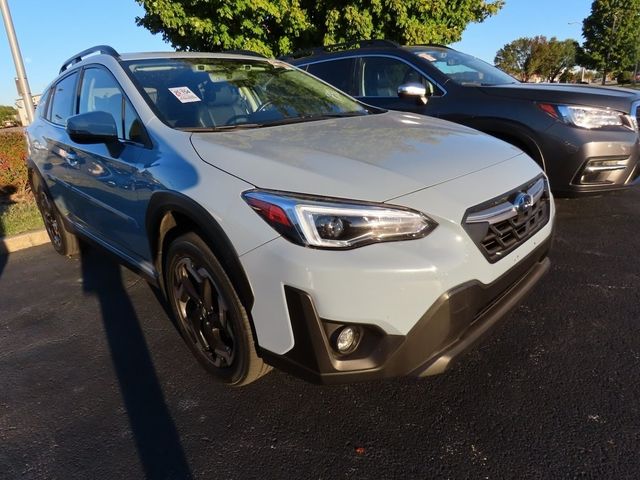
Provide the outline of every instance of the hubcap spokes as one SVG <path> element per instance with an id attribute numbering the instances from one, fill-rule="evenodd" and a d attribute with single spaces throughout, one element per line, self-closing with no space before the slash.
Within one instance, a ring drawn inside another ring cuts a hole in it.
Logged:
<path id="1" fill-rule="evenodd" d="M 227 367 L 232 364 L 234 357 L 234 336 L 228 316 L 229 312 L 225 301 L 212 277 L 205 267 L 196 266 L 192 258 L 186 257 L 179 260 L 175 268 L 173 278 L 173 291 L 175 302 L 178 307 L 179 319 L 187 332 L 191 340 L 210 362 L 217 367 Z"/>

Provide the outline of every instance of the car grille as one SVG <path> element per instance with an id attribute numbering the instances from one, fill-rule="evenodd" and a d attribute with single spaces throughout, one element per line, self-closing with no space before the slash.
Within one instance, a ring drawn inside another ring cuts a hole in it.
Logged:
<path id="1" fill-rule="evenodd" d="M 548 183 L 544 177 L 538 177 L 530 182 L 501 196 L 470 209 L 466 213 L 463 225 L 465 229 L 489 262 L 494 263 L 503 258 L 516 249 L 548 223 L 550 216 L 550 200 Z"/>

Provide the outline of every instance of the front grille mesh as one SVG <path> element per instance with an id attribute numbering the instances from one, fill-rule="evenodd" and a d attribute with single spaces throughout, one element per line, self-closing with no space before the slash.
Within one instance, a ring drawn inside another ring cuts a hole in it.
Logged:
<path id="1" fill-rule="evenodd" d="M 550 198 L 548 186 L 545 180 L 543 193 L 537 201 L 526 211 L 519 213 L 514 212 L 512 217 L 493 222 L 490 218 L 485 222 L 477 223 L 466 222 L 466 220 L 470 215 L 489 211 L 497 205 L 503 205 L 507 202 L 512 202 L 519 193 L 528 191 L 540 179 L 538 178 L 521 187 L 490 201 L 469 209 L 465 217 L 464 227 L 485 257 L 493 264 L 519 247 L 548 223 L 550 216 Z"/>
<path id="2" fill-rule="evenodd" d="M 531 236 L 547 223 L 549 214 L 548 198 L 542 197 L 529 211 L 512 218 L 489 226 L 487 233 L 480 243 L 485 254 L 491 258 L 499 257 L 512 250 Z"/>

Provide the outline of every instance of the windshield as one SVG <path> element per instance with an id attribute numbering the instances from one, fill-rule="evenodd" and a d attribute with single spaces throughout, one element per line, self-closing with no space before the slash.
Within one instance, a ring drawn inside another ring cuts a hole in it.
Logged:
<path id="1" fill-rule="evenodd" d="M 216 58 L 168 58 L 124 62 L 131 72 L 146 99 L 155 109 L 161 120 L 173 128 L 188 130 L 209 130 L 241 128 L 252 128 L 294 122 L 315 120 L 331 117 L 365 115 L 370 112 L 358 102 L 307 74 L 283 62 L 273 60 Z"/>
<path id="2" fill-rule="evenodd" d="M 488 86 L 519 83 L 516 79 L 495 67 L 487 63 L 469 55 L 450 49 L 439 47 L 416 47 L 411 49 L 415 53 L 423 59 L 429 61 L 431 65 L 447 76 L 452 80 L 463 85 L 484 85 Z"/>

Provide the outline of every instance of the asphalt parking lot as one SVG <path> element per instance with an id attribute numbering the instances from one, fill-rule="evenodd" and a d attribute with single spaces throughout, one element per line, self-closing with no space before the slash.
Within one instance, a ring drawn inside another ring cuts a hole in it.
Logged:
<path id="1" fill-rule="evenodd" d="M 552 270 L 528 299 L 481 345 L 445 375 L 419 380 L 407 378 L 335 387 L 315 386 L 276 371 L 245 389 L 226 389 L 211 382 L 192 358 L 147 284 L 97 251 L 86 249 L 80 258 L 70 260 L 57 256 L 48 244 L 0 258 L 0 478 L 22 479 L 207 478 L 227 479 L 276 478 L 638 478 L 640 462 L 640 189 L 605 196 L 559 200 Z"/>

